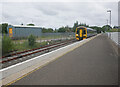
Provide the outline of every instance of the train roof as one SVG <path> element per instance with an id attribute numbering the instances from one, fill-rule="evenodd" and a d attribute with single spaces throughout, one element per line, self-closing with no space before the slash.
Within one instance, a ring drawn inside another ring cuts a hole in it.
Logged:
<path id="1" fill-rule="evenodd" d="M 85 28 L 87 27 L 81 26 L 76 27 L 79 28 Z"/>
<path id="2" fill-rule="evenodd" d="M 84 26 L 80 26 L 76 28 L 87 28 L 87 30 L 96 31 L 95 29 L 89 28 Z"/>
<path id="3" fill-rule="evenodd" d="M 18 27 L 25 28 L 23 27 L 34 28 L 42 28 L 39 26 L 32 26 L 20 25 L 10 25 L 8 26 Z"/>
<path id="4" fill-rule="evenodd" d="M 96 31 L 96 30 L 91 28 L 87 28 L 87 30 L 89 30 Z"/>

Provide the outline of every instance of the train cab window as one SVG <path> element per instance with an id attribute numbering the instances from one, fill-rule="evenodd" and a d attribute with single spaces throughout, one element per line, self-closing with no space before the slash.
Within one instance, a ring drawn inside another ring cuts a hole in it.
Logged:
<path id="1" fill-rule="evenodd" d="M 86 34 L 86 30 L 84 28 L 83 33 L 84 34 Z"/>
<path id="2" fill-rule="evenodd" d="M 77 34 L 79 34 L 79 30 L 77 28 Z"/>

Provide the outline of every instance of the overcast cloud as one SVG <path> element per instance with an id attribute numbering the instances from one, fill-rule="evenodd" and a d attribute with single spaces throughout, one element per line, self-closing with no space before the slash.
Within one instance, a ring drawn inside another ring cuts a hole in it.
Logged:
<path id="1" fill-rule="evenodd" d="M 2 2 L 4 3 L 0 4 L 0 7 L 2 7 L 2 9 L 0 9 L 0 12 L 2 12 L 0 15 L 1 17 L 2 15 L 2 20 L 0 16 L 0 22 L 6 22 L 10 24 L 16 25 L 20 25 L 22 23 L 25 25 L 29 23 L 33 23 L 38 26 L 44 27 L 59 28 L 59 27 L 68 25 L 68 26 L 72 27 L 75 21 L 81 22 L 82 23 L 86 23 L 92 26 L 95 25 L 100 26 L 102 26 L 108 23 L 107 22 L 106 20 L 109 19 L 109 13 L 107 13 L 107 10 L 112 10 L 112 25 L 118 25 L 118 2 Z"/>

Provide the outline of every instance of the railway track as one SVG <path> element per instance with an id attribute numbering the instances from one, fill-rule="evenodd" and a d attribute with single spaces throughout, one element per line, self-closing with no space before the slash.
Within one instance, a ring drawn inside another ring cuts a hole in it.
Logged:
<path id="1" fill-rule="evenodd" d="M 24 51 L 10 54 L 10 55 L 5 56 L 1 58 L 0 59 L 1 59 L 0 63 L 2 64 L 2 68 L 4 68 L 18 63 L 32 58 L 36 56 L 39 56 L 40 55 L 54 50 L 67 45 L 72 43 L 76 41 L 75 39 L 70 39 L 72 40 L 67 40 L 53 44 L 44 46 L 45 47 L 42 47 L 34 49 Z"/>

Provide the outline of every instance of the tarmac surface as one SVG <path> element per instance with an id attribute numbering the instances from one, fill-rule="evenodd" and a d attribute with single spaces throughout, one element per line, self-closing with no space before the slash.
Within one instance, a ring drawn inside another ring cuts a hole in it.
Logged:
<path id="1" fill-rule="evenodd" d="M 10 85 L 117 85 L 118 83 L 118 57 L 112 45 L 113 44 L 110 39 L 108 39 L 105 35 L 101 35 L 88 42 L 74 50 L 57 59 L 56 61 L 52 62 L 38 70 L 17 81 Z"/>

